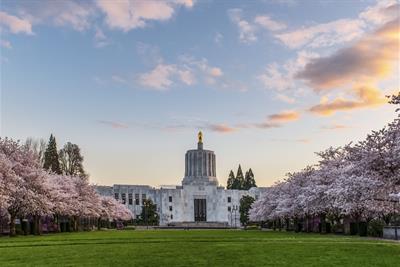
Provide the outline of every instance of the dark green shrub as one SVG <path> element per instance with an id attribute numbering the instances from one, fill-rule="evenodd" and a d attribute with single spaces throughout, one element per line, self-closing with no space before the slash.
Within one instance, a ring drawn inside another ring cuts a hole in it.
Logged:
<path id="1" fill-rule="evenodd" d="M 362 236 L 367 236 L 368 228 L 368 224 L 365 222 L 360 222 L 359 225 L 359 235 Z"/>
<path id="2" fill-rule="evenodd" d="M 385 224 L 383 220 L 377 219 L 373 219 L 375 220 L 371 220 L 368 225 L 368 236 L 378 237 L 382 237 L 383 235 L 383 228 Z"/>
<path id="3" fill-rule="evenodd" d="M 350 235 L 357 235 L 358 233 L 358 224 L 353 222 L 354 223 L 350 223 Z"/>

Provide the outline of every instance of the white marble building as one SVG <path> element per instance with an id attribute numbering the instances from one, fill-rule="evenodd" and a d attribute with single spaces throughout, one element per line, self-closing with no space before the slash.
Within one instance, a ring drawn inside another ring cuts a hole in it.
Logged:
<path id="1" fill-rule="evenodd" d="M 143 199 L 150 198 L 157 206 L 157 210 L 160 216 L 160 225 L 163 226 L 173 225 L 177 226 L 194 224 L 227 226 L 240 227 L 239 203 L 242 196 L 249 195 L 257 199 L 267 189 L 254 187 L 247 191 L 243 190 L 227 190 L 222 186 L 218 186 L 218 181 L 216 175 L 216 157 L 213 151 L 203 149 L 203 144 L 202 135 L 200 131 L 197 149 L 188 150 L 185 156 L 185 175 L 180 186 L 175 186 L 161 187 L 157 188 L 145 185 L 124 185 L 116 184 L 112 186 L 97 186 L 97 191 L 102 195 L 113 196 L 128 206 L 136 216 L 140 215 L 142 209 Z"/>

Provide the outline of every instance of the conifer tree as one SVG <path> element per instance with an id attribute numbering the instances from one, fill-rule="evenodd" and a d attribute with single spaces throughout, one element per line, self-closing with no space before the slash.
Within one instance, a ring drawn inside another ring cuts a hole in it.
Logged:
<path id="1" fill-rule="evenodd" d="M 248 190 L 253 187 L 257 187 L 254 177 L 254 175 L 251 168 L 247 171 L 245 176 L 243 188 L 244 190 Z"/>
<path id="2" fill-rule="evenodd" d="M 60 167 L 59 159 L 57 150 L 57 146 L 55 137 L 51 134 L 46 150 L 44 154 L 44 161 L 43 168 L 57 174 L 61 174 L 62 173 Z"/>
<path id="3" fill-rule="evenodd" d="M 232 188 L 235 180 L 235 176 L 232 170 L 231 170 L 229 174 L 229 176 L 227 182 L 227 189 L 234 189 Z"/>
<path id="4" fill-rule="evenodd" d="M 142 211 L 140 217 L 137 222 L 140 224 L 145 225 L 159 225 L 159 216 L 157 212 L 157 208 L 156 206 L 151 199 L 147 199 L 143 201 Z"/>
<path id="5" fill-rule="evenodd" d="M 232 186 L 232 189 L 236 189 L 241 190 L 243 188 L 244 180 L 243 172 L 242 171 L 240 163 L 238 168 L 236 177 Z"/>

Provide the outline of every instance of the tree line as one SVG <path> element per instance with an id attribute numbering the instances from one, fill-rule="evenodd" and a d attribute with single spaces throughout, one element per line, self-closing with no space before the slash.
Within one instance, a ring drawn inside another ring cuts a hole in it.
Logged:
<path id="1" fill-rule="evenodd" d="M 9 138 L 0 138 L 0 231 L 4 232 L 5 223 L 11 236 L 16 235 L 16 227 L 15 222 L 18 218 L 24 234 L 31 233 L 40 234 L 45 225 L 48 232 L 87 230 L 107 225 L 112 221 L 122 221 L 132 219 L 132 214 L 127 207 L 111 197 L 100 196 L 89 182 L 88 176 L 83 169 L 83 159 L 78 146 L 68 142 L 61 150 L 57 151 L 56 138 L 52 135 L 47 143 L 30 139 L 24 144 Z"/>
<path id="2" fill-rule="evenodd" d="M 257 187 L 253 172 L 251 168 L 246 172 L 245 176 L 243 176 L 243 172 L 242 171 L 240 163 L 239 165 L 236 176 L 235 176 L 233 171 L 231 169 L 227 182 L 227 189 L 248 190 L 253 187 Z"/>
<path id="3" fill-rule="evenodd" d="M 306 167 L 300 171 L 287 174 L 285 180 L 278 182 L 273 186 L 257 201 L 251 206 L 250 215 L 250 221 L 266 222 L 270 227 L 291 229 L 296 231 L 345 232 L 364 235 L 368 234 L 378 236 L 382 235 L 383 225 L 400 223 L 399 216 L 400 210 L 399 199 L 394 196 L 400 197 L 400 113 L 397 118 L 382 129 L 371 133 L 362 141 L 355 143 L 351 143 L 341 147 L 332 147 L 316 154 L 320 157 L 318 164 Z M 400 93 L 391 97 L 390 103 L 400 105 Z"/>
<path id="4" fill-rule="evenodd" d="M 44 169 L 56 174 L 64 174 L 74 176 L 84 177 L 88 175 L 84 172 L 83 163 L 84 158 L 81 154 L 79 146 L 68 141 L 58 152 L 56 138 L 51 134 L 48 142 L 47 143 L 42 139 L 36 140 L 32 138 L 28 138 L 25 142 L 25 147 L 35 153 L 37 157 L 40 164 Z"/>

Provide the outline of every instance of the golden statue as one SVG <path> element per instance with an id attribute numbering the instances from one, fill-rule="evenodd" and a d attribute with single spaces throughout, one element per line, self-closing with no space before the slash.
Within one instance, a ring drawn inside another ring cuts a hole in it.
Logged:
<path id="1" fill-rule="evenodd" d="M 203 135 L 201 131 L 199 131 L 198 136 L 198 142 L 201 143 L 203 142 Z"/>

